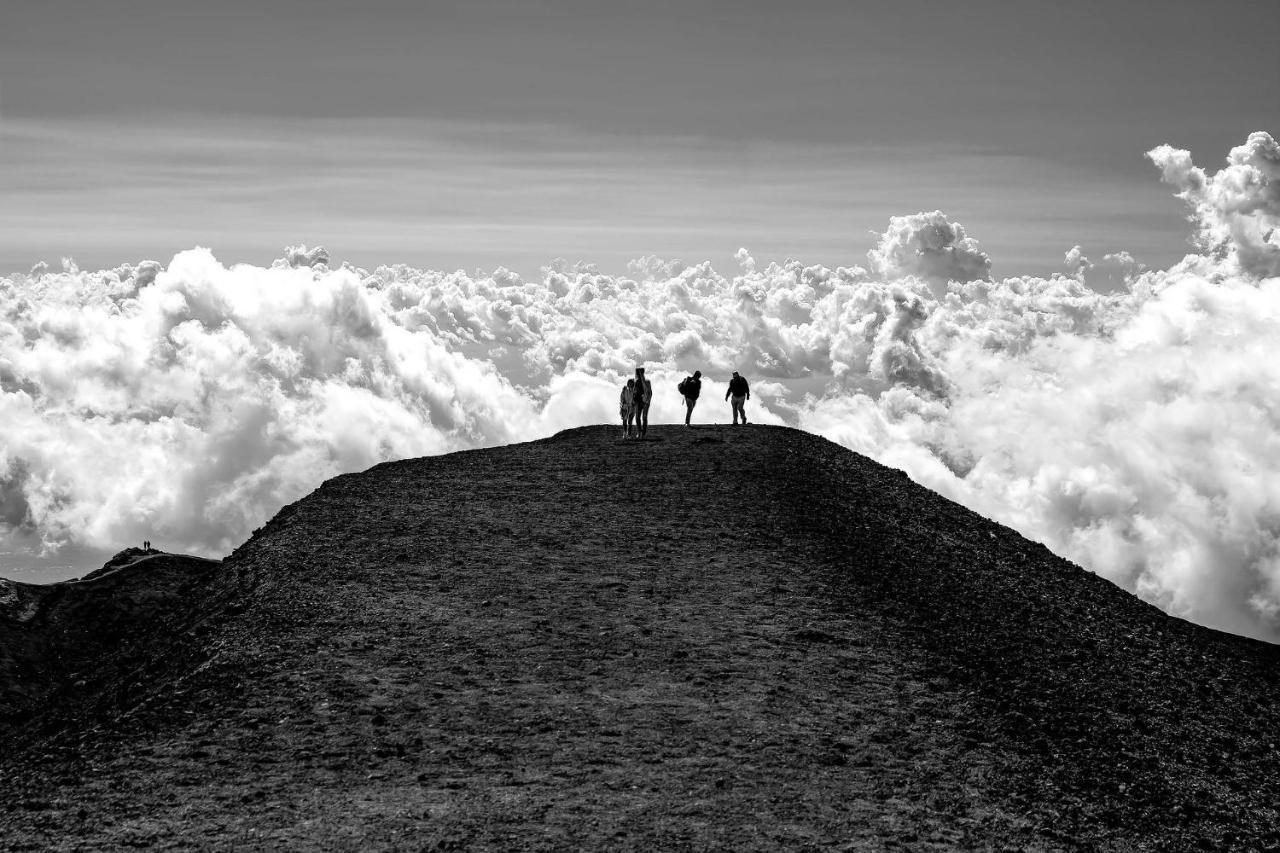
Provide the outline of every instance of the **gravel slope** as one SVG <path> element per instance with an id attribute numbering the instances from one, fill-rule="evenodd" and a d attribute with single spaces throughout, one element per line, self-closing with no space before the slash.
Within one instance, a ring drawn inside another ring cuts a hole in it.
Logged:
<path id="1" fill-rule="evenodd" d="M 624 442 L 608 427 L 575 429 L 541 442 L 392 463 L 332 480 L 276 518 L 149 623 L 158 626 L 122 668 L 106 649 L 101 674 L 72 698 L 65 687 L 0 727 L 0 847 L 9 851 L 139 846 L 163 849 L 779 849 L 1280 849 L 1277 647 L 1196 627 L 1167 616 L 1020 537 L 917 486 L 900 473 L 794 429 L 652 427 L 648 441 Z"/>
<path id="2" fill-rule="evenodd" d="M 170 643 L 191 615 L 190 603 L 202 600 L 220 562 L 190 556 L 161 553 L 145 554 L 139 549 L 130 549 L 80 580 L 46 585 L 28 584 L 0 579 L 0 733 L 35 716 L 49 728 L 57 728 L 58 715 L 83 715 L 89 705 L 102 704 L 104 713 L 112 713 L 116 701 L 110 689 L 151 658 L 156 647 Z"/>

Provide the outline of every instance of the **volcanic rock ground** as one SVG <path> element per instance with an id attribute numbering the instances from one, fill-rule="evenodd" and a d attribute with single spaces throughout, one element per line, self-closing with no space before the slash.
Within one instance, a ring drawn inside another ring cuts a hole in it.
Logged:
<path id="1" fill-rule="evenodd" d="M 6 850 L 179 849 L 614 849 L 1095 850 L 1280 849 L 1279 649 L 1175 620 L 1012 532 L 919 487 L 899 473 L 801 431 L 755 427 L 652 427 L 648 441 L 624 441 L 606 427 L 578 429 L 530 444 L 391 463 L 334 479 L 281 513 L 220 565 L 148 560 L 53 592 L 0 584 L 0 637 L 11 651 L 0 669 L 0 847 Z M 101 608 L 81 600 L 96 588 Z"/>

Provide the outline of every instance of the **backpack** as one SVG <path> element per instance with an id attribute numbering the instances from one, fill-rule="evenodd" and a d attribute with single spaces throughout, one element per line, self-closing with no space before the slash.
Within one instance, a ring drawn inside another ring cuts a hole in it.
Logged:
<path id="1" fill-rule="evenodd" d="M 678 390 L 682 395 L 686 395 L 688 393 L 689 379 L 685 377 L 678 385 Z"/>

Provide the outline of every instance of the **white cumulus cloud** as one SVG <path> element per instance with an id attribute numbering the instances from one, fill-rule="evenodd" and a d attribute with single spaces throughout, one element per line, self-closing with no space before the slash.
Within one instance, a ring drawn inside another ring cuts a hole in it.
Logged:
<path id="1" fill-rule="evenodd" d="M 150 261 L 92 273 L 65 265 L 0 280 L 0 529 L 5 543 L 38 542 L 45 550 L 116 547 L 145 538 L 198 553 L 223 554 L 278 509 L 331 475 L 387 459 L 540 437 L 567 426 L 616 420 L 616 385 L 642 362 L 658 388 L 653 420 L 677 421 L 684 413 L 674 386 L 682 374 L 701 369 L 709 385 L 698 416 L 727 418 L 717 406 L 730 370 L 751 377 L 758 421 L 799 425 L 897 467 L 931 488 L 1013 527 L 1173 613 L 1218 627 L 1280 641 L 1280 211 L 1276 142 L 1257 132 L 1214 174 L 1197 167 L 1187 153 L 1162 145 L 1149 155 L 1190 210 L 1200 251 L 1166 270 L 1151 270 L 1123 251 L 1092 262 L 1067 234 L 1062 275 L 992 279 L 990 258 L 964 228 L 938 211 L 895 217 L 863 267 L 758 261 L 744 248 L 731 275 L 700 265 L 641 257 L 624 276 L 603 275 L 590 265 L 553 262 L 531 281 L 503 269 L 476 275 L 386 265 L 369 271 L 335 261 L 323 247 L 293 246 L 271 267 L 226 266 L 203 248 L 180 253 L 164 266 Z"/>
<path id="2" fill-rule="evenodd" d="M 1195 166 L 1189 152 L 1162 145 L 1148 152 L 1148 157 L 1161 169 L 1164 181 L 1179 189 L 1179 196 L 1190 203 L 1199 246 L 1215 258 L 1234 262 L 1246 275 L 1269 276 L 1280 274 L 1280 164 L 1280 145 L 1267 132 L 1254 132 L 1246 142 L 1230 151 L 1225 168 L 1212 175 Z"/>

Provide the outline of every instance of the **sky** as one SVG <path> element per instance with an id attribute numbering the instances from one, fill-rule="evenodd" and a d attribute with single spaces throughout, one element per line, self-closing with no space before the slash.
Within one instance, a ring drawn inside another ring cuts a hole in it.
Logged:
<path id="1" fill-rule="evenodd" d="M 268 263 L 286 244 L 324 244 L 336 258 L 367 266 L 393 261 L 447 269 L 508 268 L 530 276 L 558 256 L 616 273 L 640 256 L 712 261 L 726 267 L 741 246 L 762 258 L 802 257 L 833 266 L 860 262 L 892 215 L 941 209 L 983 238 L 1001 273 L 1050 273 L 1076 243 L 1096 257 L 1124 249 L 1151 266 L 1165 266 L 1188 251 L 1180 215 L 1142 154 L 1161 142 L 1196 151 L 1224 152 L 1280 114 L 1280 66 L 1265 2 L 789 2 L 351 2 L 127 0 L 115 3 L 20 0 L 7 6 L 0 38 L 0 272 L 15 272 L 70 256 L 87 269 L 170 256 L 200 244 L 227 262 Z"/>
<path id="2" fill-rule="evenodd" d="M 540 3 L 44 2 L 6 5 L 0 37 L 0 576 L 44 582 L 83 575 L 129 543 L 218 558 L 328 477 L 398 458 L 510 443 L 616 419 L 618 385 L 640 364 L 655 382 L 654 424 L 684 419 L 677 379 L 701 369 L 707 389 L 695 420 L 727 423 L 721 388 L 733 369 L 752 380 L 752 422 L 797 426 L 901 470 L 918 483 L 1010 527 L 1174 615 L 1280 643 L 1280 67 L 1270 3 Z"/>

